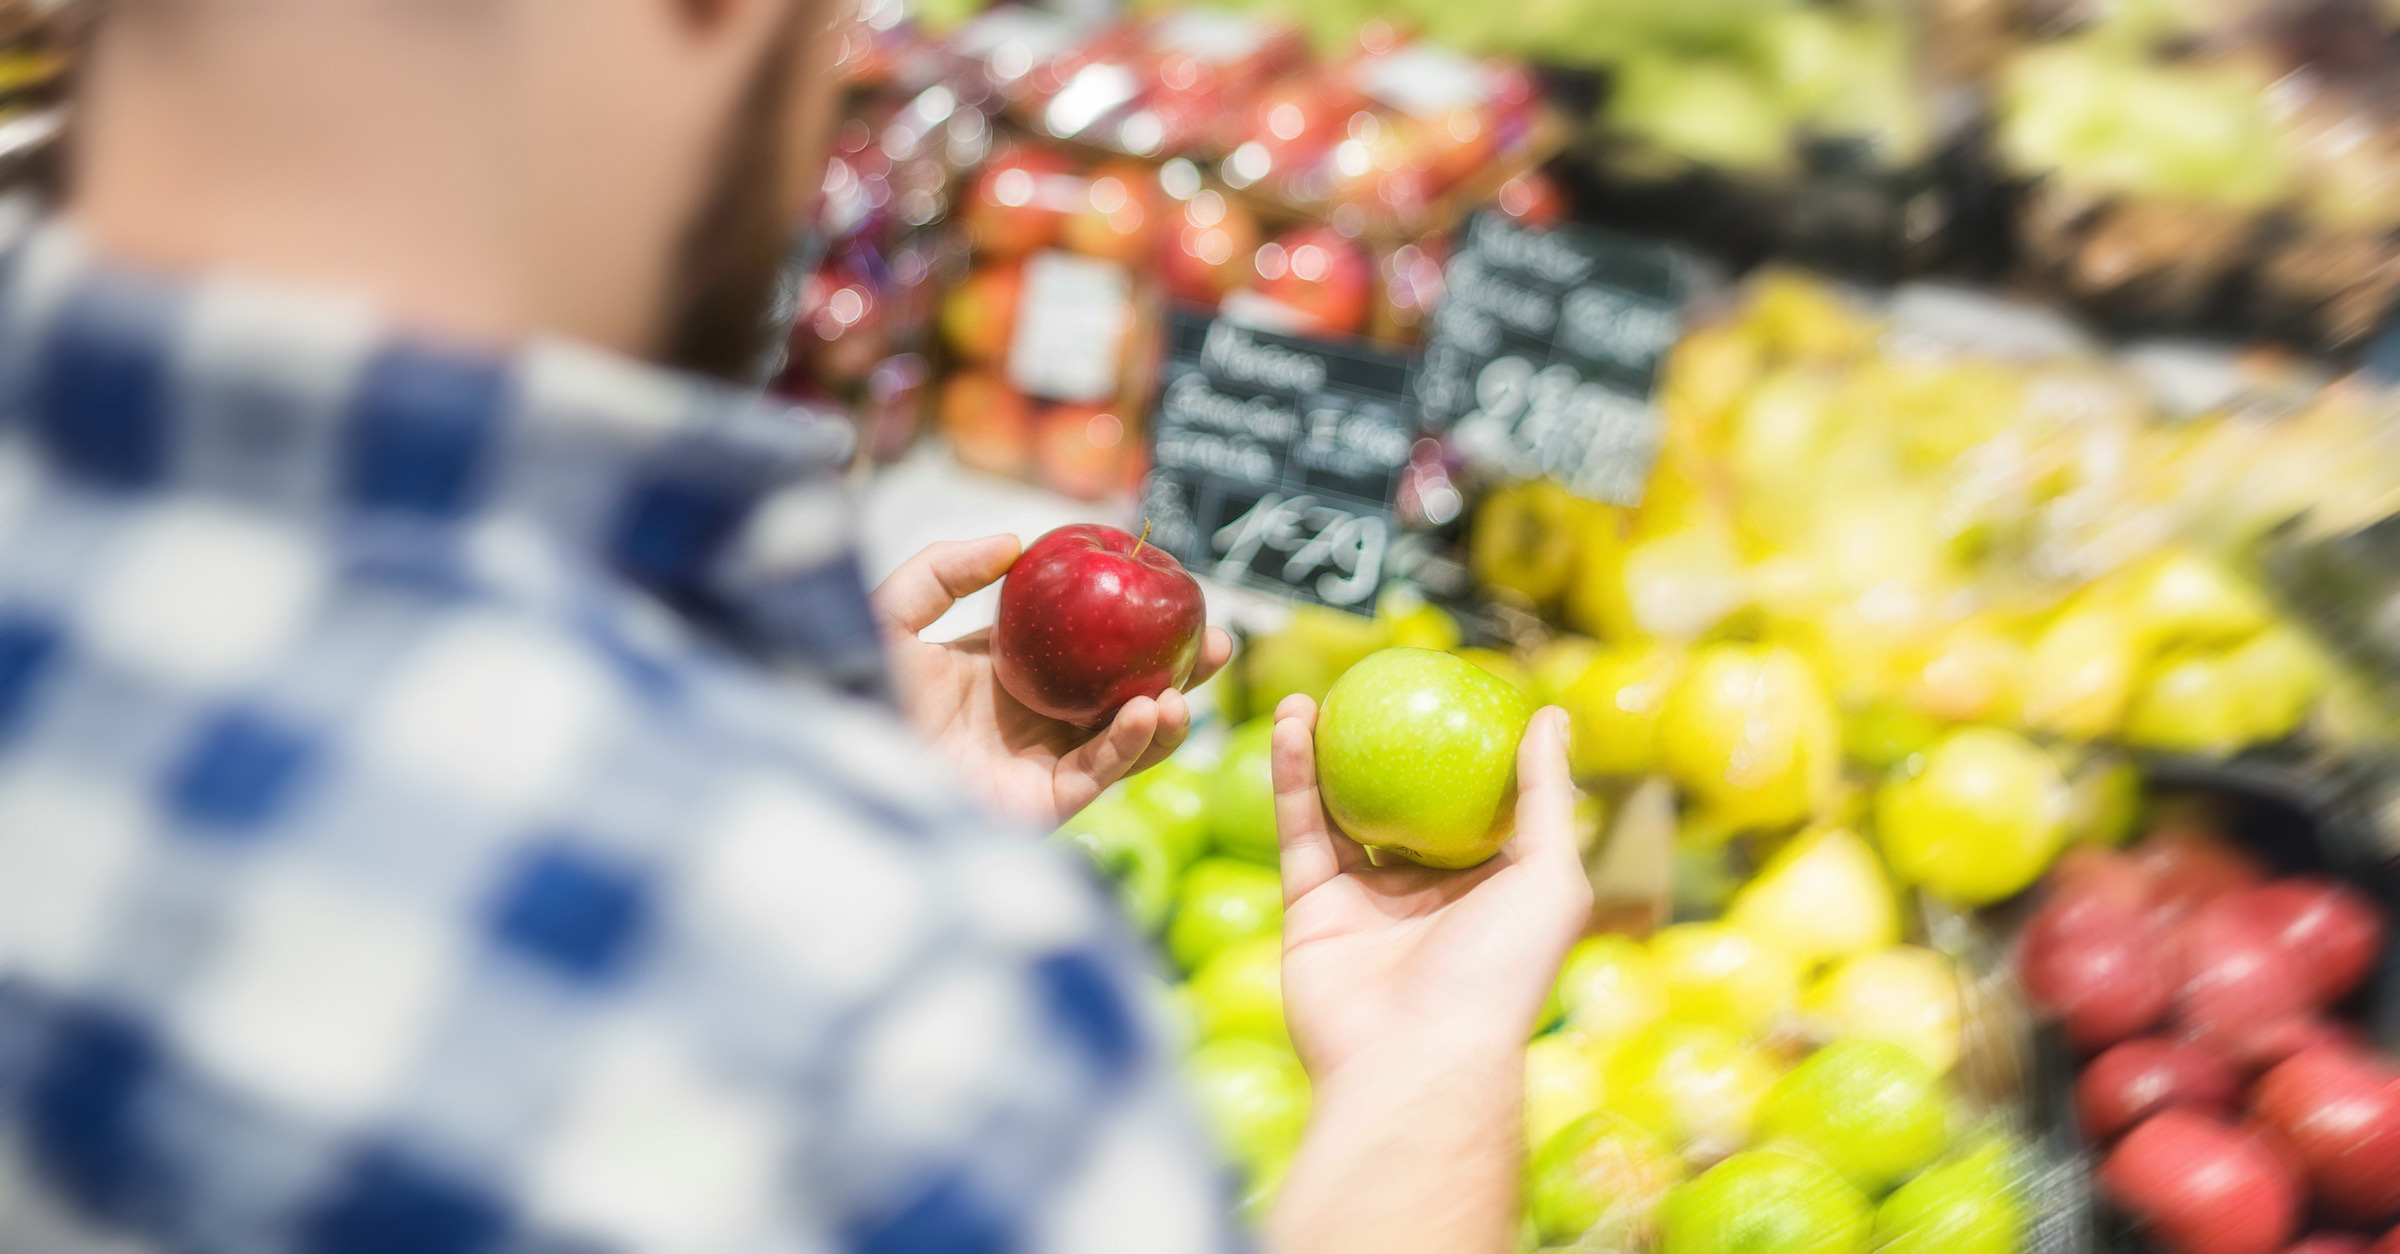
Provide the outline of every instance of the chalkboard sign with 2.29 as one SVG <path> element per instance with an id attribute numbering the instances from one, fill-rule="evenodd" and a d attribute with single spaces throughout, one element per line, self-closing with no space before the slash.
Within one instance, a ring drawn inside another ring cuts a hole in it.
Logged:
<path id="1" fill-rule="evenodd" d="M 1143 510 L 1156 541 L 1196 573 L 1341 608 L 1369 610 L 1383 585 L 1396 527 L 1391 505 L 1417 429 L 1409 360 L 1360 346 L 1269 333 L 1225 322 L 1178 316 L 1170 326 L 1169 351 L 1153 416 L 1153 466 L 1144 488 Z"/>
<path id="2" fill-rule="evenodd" d="M 1689 263 L 1668 248 L 1589 227 L 1534 228 L 1488 212 L 1473 218 L 1445 274 L 1446 292 L 1433 324 L 1418 385 L 1425 418 L 1435 430 L 1447 430 L 1467 457 L 1515 478 L 1554 477 L 1581 496 L 1617 504 L 1637 504 L 1664 432 L 1650 399 L 1661 360 L 1679 336 Z"/>

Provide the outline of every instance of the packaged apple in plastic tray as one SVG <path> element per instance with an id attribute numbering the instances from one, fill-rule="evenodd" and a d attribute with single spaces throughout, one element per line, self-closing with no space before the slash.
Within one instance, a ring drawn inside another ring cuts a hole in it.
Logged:
<path id="1" fill-rule="evenodd" d="M 1452 227 L 1470 209 L 1489 201 L 1505 183 L 1541 165 L 1564 146 L 1570 128 L 1547 103 L 1535 74 L 1520 64 L 1471 58 L 1425 41 L 1408 41 L 1378 21 L 1362 30 L 1360 48 L 1346 59 L 1276 80 L 1257 93 L 1217 171 L 1227 185 L 1260 200 L 1267 215 L 1326 222 L 1352 238 L 1402 239 Z"/>
<path id="2" fill-rule="evenodd" d="M 2327 1012 L 2357 1040 L 2389 1057 L 2400 1048 L 2400 943 L 2390 930 L 2400 919 L 2400 861 L 2379 846 L 2360 801 L 2356 771 L 2305 764 L 2288 756 L 2259 753 L 2228 760 L 2156 758 L 2142 764 L 2146 790 L 2155 803 L 2164 799 L 2169 836 L 2182 815 L 2205 814 L 2209 833 L 2223 838 L 2268 879 L 2295 876 L 2327 877 L 2349 885 L 2381 910 L 2386 928 L 2381 952 L 2361 985 Z M 2078 1082 L 2091 1059 L 2056 1024 L 2045 1024 L 2035 1034 L 2033 1104 L 2041 1155 L 2032 1246 L 2046 1254 L 2160 1254 L 2173 1244 L 2156 1239 L 2102 1194 L 2096 1178 L 2107 1151 L 2084 1123 Z M 2302 1198 L 2297 1226 L 2269 1249 L 2293 1248 L 2309 1231 L 2358 1229 L 2357 1221 L 2332 1219 Z M 2256 1076 L 2237 1071 L 2229 1076 L 2239 1087 L 2230 1094 L 2236 1119 L 2249 1107 Z M 2369 1239 L 2382 1229 L 2367 1227 Z"/>
<path id="3" fill-rule="evenodd" d="M 1253 16 L 1192 8 L 1114 27 L 1030 73 L 1025 91 L 1013 102 L 1021 122 L 1036 133 L 1109 151 L 1149 158 L 1220 155 L 1232 142 L 1231 130 L 1261 86 L 1305 62 L 1306 48 L 1296 29 Z"/>
<path id="4" fill-rule="evenodd" d="M 1992 73 L 1992 148 L 1995 170 L 2008 181 L 2010 232 L 2028 275 L 2115 322 L 2276 334 L 2313 347 L 2346 351 L 2381 326 L 2400 293 L 2400 130 L 2383 99 L 2400 62 L 2392 22 L 2367 5 L 2244 6 L 2239 24 L 2169 29 L 2147 40 L 2102 21 L 2012 45 Z M 2170 22 L 2182 9 L 2165 5 L 2157 14 Z M 2188 6 L 2194 17 L 2215 6 Z"/>

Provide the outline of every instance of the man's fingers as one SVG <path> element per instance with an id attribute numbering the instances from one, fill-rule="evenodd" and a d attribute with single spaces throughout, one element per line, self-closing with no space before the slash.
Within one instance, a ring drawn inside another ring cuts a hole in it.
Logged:
<path id="1" fill-rule="evenodd" d="M 1345 862 L 1341 847 L 1347 840 L 1333 831 L 1318 790 L 1312 738 L 1318 710 L 1313 700 L 1302 693 L 1286 697 L 1275 712 L 1271 744 L 1271 765 L 1284 897 L 1287 907 L 1342 872 Z"/>
<path id="2" fill-rule="evenodd" d="M 1182 686 L 1186 691 L 1195 690 L 1213 676 L 1229 662 L 1233 653 L 1233 642 L 1229 633 L 1220 628 L 1212 626 L 1205 629 L 1197 664 L 1191 678 Z"/>
<path id="3" fill-rule="evenodd" d="M 1574 865 L 1579 876 L 1581 863 L 1574 827 L 1574 793 L 1567 756 L 1569 720 L 1564 710 L 1545 706 L 1532 719 L 1518 750 L 1518 794 L 1515 817 L 1515 836 L 1522 859 L 1544 866 Z"/>
<path id="4" fill-rule="evenodd" d="M 1153 744 L 1160 722 L 1160 704 L 1151 698 L 1137 697 L 1123 705 L 1103 730 L 1060 760 L 1054 775 L 1062 820 L 1088 805 L 1102 791 L 1131 771 Z"/>
<path id="5" fill-rule="evenodd" d="M 887 632 L 915 637 L 946 613 L 958 599 L 988 586 L 1006 574 L 1022 549 L 1013 535 L 997 535 L 975 540 L 938 543 L 924 549 L 904 563 L 870 597 L 874 613 Z"/>
<path id="6" fill-rule="evenodd" d="M 1159 711 L 1157 728 L 1149 747 L 1127 774 L 1138 774 L 1160 764 L 1180 748 L 1188 737 L 1191 725 L 1190 707 L 1182 692 L 1168 688 L 1157 699 Z"/>

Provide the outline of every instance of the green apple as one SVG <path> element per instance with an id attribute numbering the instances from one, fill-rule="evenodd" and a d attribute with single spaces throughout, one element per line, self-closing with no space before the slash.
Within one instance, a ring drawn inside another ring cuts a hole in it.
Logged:
<path id="1" fill-rule="evenodd" d="M 1776 1150 L 1762 1149 L 1735 1154 L 1673 1192 L 1662 1209 L 1660 1254 L 1866 1254 L 1871 1236 L 1873 1212 L 1868 1200 L 1829 1168 L 1805 1158 Z"/>
<path id="2" fill-rule="evenodd" d="M 1271 865 L 1278 861 L 1278 843 L 1271 772 L 1272 718 L 1260 717 L 1233 730 L 1222 756 L 1207 777 L 1204 790 L 1207 826 L 1218 848 L 1231 855 Z"/>
<path id="3" fill-rule="evenodd" d="M 1128 803 L 1121 792 L 1112 790 L 1061 826 L 1057 838 L 1080 849 L 1113 884 L 1129 919 L 1140 932 L 1153 935 L 1164 923 L 1174 899 L 1177 864 L 1148 814 Z"/>
<path id="4" fill-rule="evenodd" d="M 1455 618 L 1447 611 L 1423 598 L 1421 594 L 1410 588 L 1400 587 L 1387 592 L 1378 600 L 1375 618 L 1386 634 L 1378 646 L 1390 645 L 1445 650 L 1455 649 L 1461 642 L 1461 630 Z"/>
<path id="5" fill-rule="evenodd" d="M 1187 1058 L 1186 1069 L 1200 1113 L 1231 1160 L 1254 1173 L 1290 1156 L 1305 1126 L 1310 1103 L 1309 1081 L 1297 1057 L 1288 1049 L 1248 1038 L 1227 1038 L 1205 1043 Z"/>
<path id="6" fill-rule="evenodd" d="M 1206 852 L 1208 837 L 1205 791 L 1206 775 L 1179 757 L 1172 758 L 1124 783 L 1124 803 L 1147 816 L 1153 833 L 1179 870 Z"/>
<path id="7" fill-rule="evenodd" d="M 1566 1030 L 1599 1048 L 1610 1049 L 1665 1016 L 1667 1008 L 1667 981 L 1655 958 L 1642 944 L 1622 935 L 1598 935 L 1581 940 L 1570 950 L 1557 986 Z"/>
<path id="8" fill-rule="evenodd" d="M 1652 1132 L 1620 1116 L 1600 1112 L 1575 1121 L 1545 1141 L 1527 1164 L 1526 1210 L 1539 1238 L 1546 1243 L 1570 1243 L 1590 1234 L 1598 1239 L 1588 1248 L 1619 1250 L 1646 1249 L 1655 1235 L 1658 1207 L 1686 1175 L 1682 1160 Z"/>
<path id="9" fill-rule="evenodd" d="M 1280 991 L 1282 944 L 1279 934 L 1267 933 L 1234 941 L 1222 947 L 1199 967 L 1191 982 L 1203 1038 L 1248 1037 L 1287 1047 L 1291 1044 Z"/>
<path id="10" fill-rule="evenodd" d="M 1525 695 L 1503 680 L 1453 654 L 1397 647 L 1370 655 L 1335 683 L 1319 716 L 1315 742 L 1320 788 L 1326 808 L 1343 831 L 1370 850 L 1397 855 L 1430 867 L 1453 869 L 1475 866 L 1496 854 L 1511 832 L 1517 749 L 1535 709 Z"/>
<path id="11" fill-rule="evenodd" d="M 1579 1041 L 1564 1035 L 1555 1034 L 1538 1038 L 1527 1046 L 1524 1063 L 1526 1088 L 1525 1133 L 1528 1147 L 1536 1150 L 1561 1129 L 1599 1108 L 1604 1095 L 1603 1078 L 1597 1059 Z"/>
<path id="12" fill-rule="evenodd" d="M 1865 840 L 1846 828 L 1833 827 L 1804 832 L 1780 849 L 1749 883 L 1735 893 L 1725 913 L 1727 921 L 1806 965 L 1873 951 L 1892 945 L 1900 939 L 1899 904 L 1880 860 Z"/>
<path id="13" fill-rule="evenodd" d="M 1801 655 L 1788 647 L 1726 644 L 1700 650 L 1661 708 L 1657 731 L 1661 767 L 1684 791 L 1732 828 L 1778 827 L 1803 821 L 1827 803 L 1838 780 L 1840 743 L 1838 715 L 1822 682 Z"/>
<path id="14" fill-rule="evenodd" d="M 1681 1021 L 1715 1025 L 1743 1037 L 1759 1037 L 1797 1009 L 1801 984 L 1798 956 L 1769 941 L 1724 922 L 1702 922 L 1673 925 L 1660 931 L 1649 944 L 1666 983 L 1669 1018 Z"/>
<path id="15" fill-rule="evenodd" d="M 1875 1196 L 1934 1160 L 1949 1147 L 1949 1100 L 1937 1074 L 1913 1053 L 1880 1040 L 1836 1040 L 1805 1059 L 1779 1080 L 1760 1110 L 1758 1132 L 1762 1139 L 1792 1142 L 1815 1152 L 1861 1191 Z"/>
<path id="16" fill-rule="evenodd" d="M 1573 719 L 1572 764 L 1578 777 L 1642 775 L 1657 765 L 1657 714 L 1684 671 L 1684 652 L 1678 647 L 1652 642 L 1605 650 L 1593 656 L 1559 701 Z"/>
<path id="17" fill-rule="evenodd" d="M 1280 934 L 1282 895 L 1279 873 L 1274 869 L 1234 858 L 1202 858 L 1185 876 L 1167 932 L 1168 951 L 1183 970 L 1195 971 L 1224 947 L 1246 938 Z"/>
<path id="18" fill-rule="evenodd" d="M 1778 1069 L 1764 1053 L 1731 1032 L 1714 1025 L 1669 1021 L 1654 1024 L 1611 1055 L 1604 1068 L 1608 1108 L 1658 1133 L 1689 1157 L 1702 1159 L 1737 1149 L 1749 1143 L 1759 1105 L 1775 1083 Z"/>
<path id="19" fill-rule="evenodd" d="M 2141 630 L 2128 613 L 2104 600 L 2088 597 L 2061 612 L 2035 640 L 2027 656 L 2023 692 L 2023 711 L 2027 726 L 2076 740 L 2100 740 L 2114 733 L 2121 722 L 2144 659 Z"/>
<path id="20" fill-rule="evenodd" d="M 1926 753 L 1903 765 L 1878 794 L 1875 805 L 1878 838 L 1898 877 L 1957 905 L 1983 905 L 2009 897 L 2029 886 L 2049 865 L 2066 841 L 2071 795 L 2053 759 L 2020 736 L 1999 729 L 1970 727 L 1953 732 Z"/>
<path id="21" fill-rule="evenodd" d="M 2126 605 L 2138 629 L 2152 647 L 2183 644 L 2227 646 L 2256 634 L 2270 624 L 2274 612 L 2258 589 L 2215 560 L 2180 546 L 2154 556 L 2130 574 Z"/>
<path id="22" fill-rule="evenodd" d="M 1896 1190 L 1878 1209 L 1875 1238 L 1881 1254 L 2010 1254 L 2025 1247 L 2020 1243 L 2027 1220 L 2016 1190 L 2015 1147 L 2005 1137 L 1995 1137 L 1955 1159 L 1929 1169 Z"/>

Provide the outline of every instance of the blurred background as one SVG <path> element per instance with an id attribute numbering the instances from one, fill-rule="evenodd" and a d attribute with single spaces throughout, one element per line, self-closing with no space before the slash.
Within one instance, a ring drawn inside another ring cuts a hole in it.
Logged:
<path id="1" fill-rule="evenodd" d="M 1283 1034 L 1263 712 L 1392 643 L 1456 650 L 1572 717 L 1597 911 L 1529 1059 L 1526 1249 L 1646 1249 L 1664 1207 L 1730 1215 L 1777 1207 L 1822 1250 L 2255 1252 L 2400 1250 L 2400 968 L 2388 922 L 2400 903 L 2400 467 L 2392 443 L 2400 401 L 2400 5 L 2386 0 L 1263 0 L 1257 4 L 861 0 L 838 57 L 846 97 L 814 217 L 800 228 L 761 384 L 856 425 L 868 550 L 884 570 L 931 540 L 1089 520 L 1157 529 L 1244 641 L 1179 759 L 1113 792 L 1059 835 L 1087 850 L 1163 953 L 1204 1107 L 1262 1207 L 1306 1118 L 1307 1084 Z M 0 3 L 0 176 L 38 195 L 55 185 L 77 5 Z M 1727 1156 L 1768 1141 L 1806 1144 L 1840 1179 L 1749 1194 Z M 961 603 L 937 636 L 988 623 L 989 595 Z"/>

